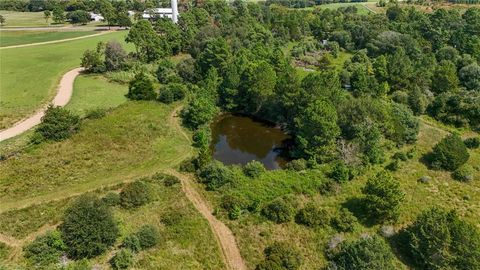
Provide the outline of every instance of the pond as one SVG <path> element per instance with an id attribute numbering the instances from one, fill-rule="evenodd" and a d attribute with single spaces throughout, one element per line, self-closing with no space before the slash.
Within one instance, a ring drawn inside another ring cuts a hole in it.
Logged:
<path id="1" fill-rule="evenodd" d="M 212 125 L 212 140 L 211 149 L 213 154 L 213 158 L 227 164 L 239 164 L 243 165 L 254 159 L 262 163 L 269 170 L 282 168 L 286 164 L 287 160 L 282 156 L 286 142 L 292 138 L 281 130 L 281 129 L 270 124 L 254 120 L 248 117 L 228 114 L 224 114 L 216 119 Z"/>

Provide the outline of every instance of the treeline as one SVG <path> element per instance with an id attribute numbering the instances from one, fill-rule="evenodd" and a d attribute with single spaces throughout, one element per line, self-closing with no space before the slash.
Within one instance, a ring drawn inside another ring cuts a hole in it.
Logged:
<path id="1" fill-rule="evenodd" d="M 95 0 L 65 0 L 61 1 L 55 0 L 2 0 L 0 3 L 0 10 L 6 10 L 28 12 L 36 12 L 48 10 L 52 10 L 59 5 L 65 11 L 69 12 L 78 10 L 95 11 L 99 1 Z M 130 10 L 139 11 L 143 11 L 148 8 L 170 5 L 170 1 L 164 0 L 148 0 L 144 1 L 138 0 L 122 0 L 118 1 L 112 0 L 105 0 L 113 5 L 125 5 Z"/>
<path id="2" fill-rule="evenodd" d="M 319 5 L 335 3 L 346 3 L 363 2 L 367 2 L 367 0 L 267 0 L 265 5 L 270 5 L 275 4 L 280 5 L 291 8 L 298 8 L 313 7 Z"/>

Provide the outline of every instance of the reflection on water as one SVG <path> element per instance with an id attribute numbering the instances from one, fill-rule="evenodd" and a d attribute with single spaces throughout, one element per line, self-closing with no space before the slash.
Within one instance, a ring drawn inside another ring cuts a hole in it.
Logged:
<path id="1" fill-rule="evenodd" d="M 285 159 L 280 156 L 283 147 L 286 140 L 291 138 L 280 129 L 273 127 L 261 122 L 255 121 L 248 117 L 236 116 L 227 114 L 219 117 L 212 125 L 212 148 L 213 158 L 227 164 L 245 164 L 252 160 L 256 160 L 262 162 L 267 169 L 277 169 L 281 167 L 286 163 Z"/>

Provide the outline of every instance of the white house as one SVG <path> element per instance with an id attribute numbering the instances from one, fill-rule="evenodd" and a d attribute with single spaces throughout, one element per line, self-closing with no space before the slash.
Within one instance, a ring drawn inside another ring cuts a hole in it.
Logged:
<path id="1" fill-rule="evenodd" d="M 144 19 L 149 19 L 157 17 L 164 18 L 170 18 L 175 23 L 177 23 L 179 14 L 178 13 L 177 0 L 171 0 L 171 8 L 155 8 L 153 9 L 145 10 L 141 17 Z"/>
<path id="2" fill-rule="evenodd" d="M 91 12 L 89 13 L 90 15 L 91 20 L 96 22 L 103 21 L 104 19 L 104 17 L 102 15 Z"/>

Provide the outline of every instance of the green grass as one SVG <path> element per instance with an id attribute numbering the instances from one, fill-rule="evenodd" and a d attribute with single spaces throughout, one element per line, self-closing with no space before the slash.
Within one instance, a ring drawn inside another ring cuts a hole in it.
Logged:
<path id="1" fill-rule="evenodd" d="M 26 44 L 44 42 L 65 39 L 79 37 L 94 34 L 99 32 L 91 31 L 0 31 L 0 47 L 4 47 L 9 46 Z"/>
<path id="2" fill-rule="evenodd" d="M 103 77 L 95 75 L 82 75 L 77 77 L 74 83 L 74 88 L 72 98 L 65 108 L 73 111 L 83 116 L 89 111 L 95 109 L 107 109 L 116 107 L 126 101 L 125 95 L 128 91 L 128 86 L 126 85 L 113 83 L 108 81 Z"/>
<path id="3" fill-rule="evenodd" d="M 0 10 L 0 15 L 3 15 L 6 21 L 3 27 L 38 27 L 49 26 L 49 23 L 53 21 L 50 19 L 48 24 L 45 20 L 43 12 L 22 12 L 10 11 Z"/>
<path id="4" fill-rule="evenodd" d="M 117 40 L 123 43 L 124 37 L 127 33 L 122 31 L 84 39 L 55 44 L 42 45 L 22 48 L 6 49 L 0 50 L 0 89 L 0 129 L 11 126 L 14 123 L 27 116 L 52 99 L 56 91 L 57 85 L 62 75 L 67 71 L 80 65 L 80 60 L 81 56 L 86 49 L 93 49 L 99 41 Z"/>
<path id="5" fill-rule="evenodd" d="M 82 124 L 81 131 L 68 140 L 54 143 L 45 143 L 31 149 L 24 151 L 16 157 L 0 162 L 0 212 L 62 198 L 76 195 L 105 186 L 132 180 L 141 176 L 150 174 L 154 170 L 159 170 L 171 167 L 190 155 L 190 147 L 188 142 L 180 133 L 170 117 L 175 104 L 168 106 L 153 102 L 128 102 L 108 113 L 104 118 L 93 120 L 88 120 Z"/>
<path id="6" fill-rule="evenodd" d="M 357 2 L 353 3 L 335 3 L 320 5 L 319 5 L 314 8 L 325 9 L 333 9 L 335 10 L 339 8 L 351 6 L 356 6 L 358 10 L 357 13 L 363 15 L 370 14 L 371 12 L 365 5 L 367 4 L 365 3 L 360 3 Z"/>

